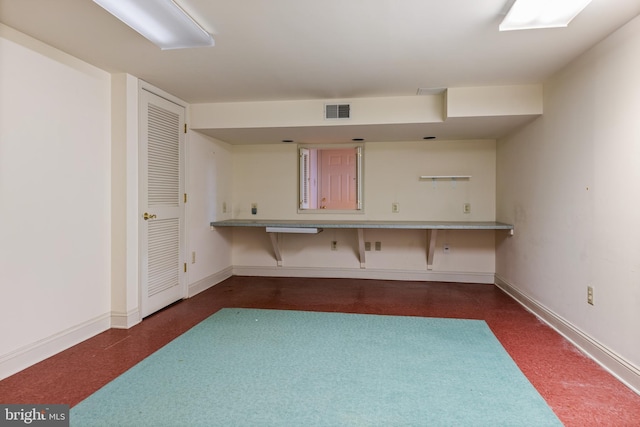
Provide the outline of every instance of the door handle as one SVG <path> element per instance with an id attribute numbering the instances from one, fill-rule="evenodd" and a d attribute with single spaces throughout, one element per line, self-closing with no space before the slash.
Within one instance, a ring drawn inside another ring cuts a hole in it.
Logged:
<path id="1" fill-rule="evenodd" d="M 157 218 L 155 214 L 150 214 L 146 212 L 143 215 L 143 219 L 146 220 Z"/>

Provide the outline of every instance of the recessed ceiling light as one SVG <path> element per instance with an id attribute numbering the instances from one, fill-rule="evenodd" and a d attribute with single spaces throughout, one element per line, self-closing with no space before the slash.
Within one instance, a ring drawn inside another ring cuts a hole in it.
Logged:
<path id="1" fill-rule="evenodd" d="M 566 27 L 572 19 L 580 13 L 592 0 L 516 0 L 498 28 L 502 31 L 547 28 Z"/>
<path id="2" fill-rule="evenodd" d="M 356 142 L 360 141 L 364 141 L 364 138 L 352 138 L 352 141 Z"/>

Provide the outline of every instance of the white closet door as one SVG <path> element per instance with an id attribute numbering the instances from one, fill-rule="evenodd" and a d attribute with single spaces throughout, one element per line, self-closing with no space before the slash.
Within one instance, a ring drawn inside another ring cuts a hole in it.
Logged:
<path id="1" fill-rule="evenodd" d="M 141 300 L 141 309 L 143 318 L 185 296 L 184 231 L 184 166 L 184 135 L 185 111 L 183 107 L 151 93 L 142 89 L 140 109 L 140 198 Z"/>

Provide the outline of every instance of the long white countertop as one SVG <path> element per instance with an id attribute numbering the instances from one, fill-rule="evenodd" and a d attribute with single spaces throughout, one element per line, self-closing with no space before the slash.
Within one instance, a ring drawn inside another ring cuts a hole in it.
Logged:
<path id="1" fill-rule="evenodd" d="M 396 221 L 363 220 L 361 221 L 349 220 L 260 220 L 238 219 L 229 219 L 227 220 L 210 222 L 211 227 L 244 227 L 303 228 L 350 229 L 412 229 L 435 230 L 513 230 L 514 226 L 506 223 L 485 221 Z"/>
<path id="2" fill-rule="evenodd" d="M 365 268 L 365 253 L 364 230 L 369 229 L 393 229 L 426 230 L 427 234 L 427 268 L 432 269 L 435 250 L 436 237 L 438 230 L 506 230 L 513 236 L 514 226 L 509 224 L 499 222 L 449 221 L 390 221 L 364 220 L 360 221 L 350 220 L 261 220 L 239 219 L 230 219 L 221 221 L 210 222 L 210 227 L 257 227 L 264 228 L 270 237 L 278 267 L 282 265 L 282 257 L 279 245 L 278 235 L 283 233 L 314 234 L 321 232 L 325 229 L 353 229 L 357 231 L 358 247 L 361 268 Z"/>

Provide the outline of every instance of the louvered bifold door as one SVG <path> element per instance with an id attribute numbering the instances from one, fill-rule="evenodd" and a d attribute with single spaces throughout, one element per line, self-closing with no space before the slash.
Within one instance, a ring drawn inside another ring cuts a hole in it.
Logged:
<path id="1" fill-rule="evenodd" d="M 142 316 L 146 316 L 184 297 L 183 229 L 184 203 L 182 171 L 184 130 L 184 108 L 142 89 L 141 133 L 140 150 L 141 172 L 141 241 L 142 263 L 141 270 Z"/>
<path id="2" fill-rule="evenodd" d="M 300 192 L 299 199 L 299 205 L 300 209 L 310 209 L 310 150 L 306 148 L 300 148 L 299 153 L 300 158 L 299 173 L 300 180 L 299 187 Z"/>

